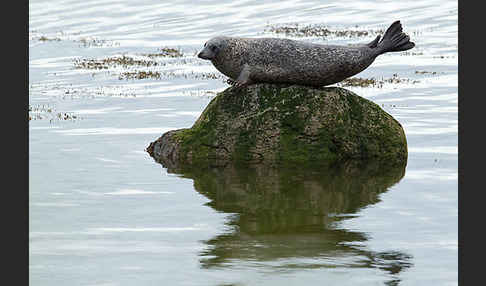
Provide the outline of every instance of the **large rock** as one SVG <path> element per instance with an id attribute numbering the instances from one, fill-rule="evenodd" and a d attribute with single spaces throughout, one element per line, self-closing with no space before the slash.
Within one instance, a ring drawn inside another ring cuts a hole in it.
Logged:
<path id="1" fill-rule="evenodd" d="M 355 94 L 348 90 L 336 87 L 318 88 L 270 84 L 258 84 L 239 90 L 229 88 L 217 95 L 209 104 L 191 128 L 169 131 L 150 144 L 147 150 L 156 160 L 166 166 L 171 167 L 181 164 L 201 164 L 220 165 L 229 162 L 293 163 L 302 164 L 329 164 L 348 159 L 367 159 L 382 160 L 389 164 L 399 164 L 407 161 L 407 144 L 405 135 L 400 123 L 374 103 Z"/>

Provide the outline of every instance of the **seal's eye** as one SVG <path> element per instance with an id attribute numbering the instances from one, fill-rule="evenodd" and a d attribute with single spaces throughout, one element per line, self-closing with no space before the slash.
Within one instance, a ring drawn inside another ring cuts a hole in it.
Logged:
<path id="1" fill-rule="evenodd" d="M 207 41 L 204 45 L 205 48 L 207 44 Z"/>

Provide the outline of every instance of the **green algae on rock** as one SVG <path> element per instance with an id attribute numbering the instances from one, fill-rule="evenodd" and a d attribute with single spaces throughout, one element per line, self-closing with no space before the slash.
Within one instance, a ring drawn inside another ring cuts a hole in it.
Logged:
<path id="1" fill-rule="evenodd" d="M 269 84 L 257 84 L 238 90 L 230 87 L 217 95 L 208 105 L 192 127 L 169 131 L 148 146 L 147 150 L 154 159 L 166 166 L 176 166 L 180 164 L 196 164 L 223 165 L 229 162 L 244 163 L 326 165 L 349 159 L 376 159 L 385 161 L 389 164 L 398 164 L 406 161 L 408 155 L 406 138 L 401 124 L 374 103 L 357 95 L 351 91 L 338 87 L 312 88 L 295 85 Z"/>

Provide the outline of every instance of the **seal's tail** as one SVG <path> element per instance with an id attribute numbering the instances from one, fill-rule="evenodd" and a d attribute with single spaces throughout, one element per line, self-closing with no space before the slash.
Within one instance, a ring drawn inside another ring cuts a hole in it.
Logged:
<path id="1" fill-rule="evenodd" d="M 388 52 L 395 52 L 408 50 L 414 47 L 415 43 L 411 42 L 409 36 L 402 32 L 402 26 L 400 21 L 395 21 L 386 31 L 381 41 L 378 43 L 379 36 L 373 41 L 368 45 L 372 48 L 377 48 L 378 54 L 382 54 Z"/>

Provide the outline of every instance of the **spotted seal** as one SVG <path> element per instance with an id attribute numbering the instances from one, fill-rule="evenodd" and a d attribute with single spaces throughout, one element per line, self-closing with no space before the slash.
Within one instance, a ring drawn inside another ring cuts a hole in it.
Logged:
<path id="1" fill-rule="evenodd" d="M 372 64 L 377 56 L 389 52 L 395 52 L 409 50 L 416 45 L 410 41 L 409 36 L 402 32 L 402 26 L 400 21 L 395 21 L 386 31 L 380 42 L 380 34 L 371 42 L 367 44 L 345 46 L 316 44 L 288 39 L 276 38 L 246 38 L 219 36 L 213 38 L 206 42 L 203 49 L 197 56 L 202 59 L 210 60 L 215 67 L 229 78 L 227 82 L 237 87 L 242 87 L 255 83 L 283 83 L 317 87 L 337 83 L 362 71 Z"/>

